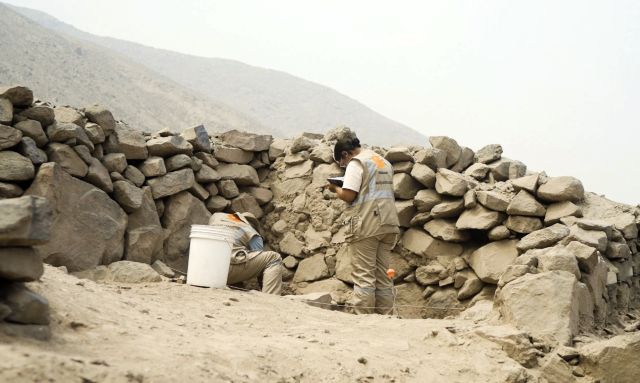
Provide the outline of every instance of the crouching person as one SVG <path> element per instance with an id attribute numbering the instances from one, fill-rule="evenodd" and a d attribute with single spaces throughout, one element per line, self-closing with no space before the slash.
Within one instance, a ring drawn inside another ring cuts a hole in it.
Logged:
<path id="1" fill-rule="evenodd" d="M 209 225 L 216 226 L 223 226 L 231 229 L 228 240 L 232 243 L 232 251 L 231 262 L 228 277 L 228 284 L 233 284 L 245 281 L 262 274 L 262 292 L 272 294 L 280 295 L 282 288 L 282 258 L 277 252 L 263 250 L 264 245 L 262 236 L 258 233 L 260 229 L 258 220 L 250 213 L 214 213 L 209 221 Z"/>

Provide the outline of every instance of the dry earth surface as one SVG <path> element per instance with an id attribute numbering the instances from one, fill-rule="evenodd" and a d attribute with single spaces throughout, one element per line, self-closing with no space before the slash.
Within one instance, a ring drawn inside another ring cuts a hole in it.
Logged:
<path id="1" fill-rule="evenodd" d="M 484 324 L 466 320 L 406 320 L 382 316 L 357 316 L 315 308 L 288 298 L 265 295 L 257 292 L 205 289 L 169 282 L 132 285 L 116 284 L 99 284 L 72 276 L 47 265 L 42 281 L 30 284 L 35 291 L 45 292 L 52 309 L 52 341 L 44 342 L 0 336 L 0 381 L 7 382 L 256 382 L 498 382 L 521 381 L 525 370 L 501 350 L 499 346 L 472 333 L 473 329 Z"/>

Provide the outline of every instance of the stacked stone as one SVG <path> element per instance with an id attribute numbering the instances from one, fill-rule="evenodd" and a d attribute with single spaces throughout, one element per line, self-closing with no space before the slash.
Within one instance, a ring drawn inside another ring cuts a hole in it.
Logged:
<path id="1" fill-rule="evenodd" d="M 212 212 L 229 211 L 251 212 L 258 218 L 263 216 L 263 208 L 272 198 L 271 190 L 260 182 L 266 179 L 270 162 L 268 152 L 272 137 L 232 131 L 211 138 L 203 126 L 187 129 L 178 135 L 166 129 L 153 134 L 140 132 L 115 119 L 110 111 L 97 104 L 81 109 L 59 107 L 33 100 L 33 93 L 27 88 L 16 86 L 0 88 L 0 198 L 13 198 L 25 195 L 45 197 L 53 210 L 52 240 L 36 248 L 36 253 L 49 264 L 66 267 L 70 272 L 78 272 L 124 260 L 156 265 L 157 270 L 165 269 L 159 260 L 172 262 L 184 269 L 189 242 L 189 231 L 192 224 L 207 224 Z"/>
<path id="2" fill-rule="evenodd" d="M 400 311 L 407 316 L 445 316 L 479 299 L 492 299 L 502 274 L 518 260 L 531 257 L 530 252 L 561 252 L 569 255 L 580 272 L 574 274 L 588 291 L 588 299 L 593 307 L 584 313 L 601 324 L 612 296 L 622 296 L 627 308 L 637 289 L 638 269 L 633 262 L 640 260 L 637 254 L 637 209 L 596 223 L 590 217 L 603 214 L 595 211 L 584 218 L 581 206 L 586 194 L 580 181 L 571 177 L 548 177 L 543 173 L 528 173 L 523 162 L 503 158 L 501 145 L 489 145 L 475 153 L 447 137 L 430 137 L 430 148 L 413 147 L 371 148 L 392 163 L 394 170 L 394 193 L 402 230 L 400 245 L 393 251 L 392 266 L 396 271 L 397 302 L 410 305 L 423 304 L 425 309 Z M 301 293 L 332 290 L 336 303 L 345 303 L 351 281 L 350 257 L 344 248 L 344 204 L 326 190 L 326 178 L 343 173 L 332 160 L 331 143 L 335 140 L 336 130 L 324 136 L 304 134 L 292 140 L 274 140 L 269 153 L 274 162 L 270 179 L 274 196 L 273 210 L 266 217 L 268 242 L 286 257 L 284 262 L 293 289 Z M 602 285 L 604 271 L 615 291 L 608 294 Z M 542 261 L 542 266 L 530 267 L 525 270 L 544 271 L 555 269 Z M 438 305 L 452 310 L 430 310 Z"/>

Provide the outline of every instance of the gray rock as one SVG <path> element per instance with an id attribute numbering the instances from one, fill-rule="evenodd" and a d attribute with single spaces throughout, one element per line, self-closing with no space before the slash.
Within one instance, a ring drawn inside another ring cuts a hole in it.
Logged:
<path id="1" fill-rule="evenodd" d="M 268 135 L 261 135 L 233 130 L 225 132 L 220 136 L 221 140 L 227 144 L 244 150 L 256 152 L 270 150 L 273 140 L 272 136 Z"/>
<path id="2" fill-rule="evenodd" d="M 487 235 L 489 240 L 492 241 L 498 241 L 509 238 L 511 235 L 511 233 L 507 227 L 503 225 L 499 225 L 490 230 Z"/>
<path id="3" fill-rule="evenodd" d="M 128 181 L 117 181 L 113 183 L 113 194 L 114 198 L 126 212 L 131 213 L 141 207 L 143 195 L 143 191 Z"/>
<path id="4" fill-rule="evenodd" d="M 418 191 L 421 187 L 419 183 L 411 176 L 407 174 L 403 173 L 393 174 L 393 186 L 395 198 L 404 200 L 413 199 L 416 195 Z"/>
<path id="5" fill-rule="evenodd" d="M 541 204 L 530 194 L 526 190 L 521 190 L 511 201 L 508 206 L 506 211 L 510 215 L 532 216 L 537 217 L 544 217 L 546 213 L 545 207 Z"/>
<path id="6" fill-rule="evenodd" d="M 471 177 L 477 180 L 484 180 L 491 169 L 486 165 L 482 163 L 475 163 L 468 167 L 463 173 L 463 174 Z"/>
<path id="7" fill-rule="evenodd" d="M 231 206 L 231 202 L 223 197 L 218 195 L 213 195 L 207 200 L 206 205 L 207 209 L 212 213 L 224 211 L 226 209 L 230 206 Z"/>
<path id="8" fill-rule="evenodd" d="M 442 168 L 436 173 L 436 179 L 435 188 L 438 193 L 461 197 L 466 193 L 469 188 L 469 181 L 461 174 Z"/>
<path id="9" fill-rule="evenodd" d="M 415 155 L 415 162 L 429 166 L 432 170 L 436 171 L 441 168 L 447 168 L 447 152 L 436 148 L 428 148 L 423 150 L 418 151 Z"/>
<path id="10" fill-rule="evenodd" d="M 35 105 L 19 113 L 19 115 L 28 119 L 35 120 L 41 123 L 42 127 L 47 127 L 55 122 L 55 115 L 53 109 L 47 106 L 41 105 Z"/>
<path id="11" fill-rule="evenodd" d="M 82 178 L 86 176 L 88 172 L 88 166 L 79 156 L 75 150 L 67 145 L 53 142 L 47 148 L 47 155 L 50 161 L 57 163 L 66 171 L 75 177 Z"/>
<path id="12" fill-rule="evenodd" d="M 79 135 L 79 131 L 82 129 L 77 125 L 73 123 L 67 122 L 55 122 L 47 127 L 46 132 L 49 140 L 53 142 L 64 143 L 70 140 L 77 139 Z"/>
<path id="13" fill-rule="evenodd" d="M 222 180 L 217 183 L 217 187 L 219 194 L 228 199 L 234 198 L 238 196 L 240 192 L 237 186 L 233 180 Z"/>
<path id="14" fill-rule="evenodd" d="M 106 168 L 98 159 L 92 158 L 90 163 L 88 169 L 87 175 L 85 176 L 84 180 L 96 186 L 107 193 L 111 193 L 113 190 L 113 184 L 109 172 Z"/>
<path id="15" fill-rule="evenodd" d="M 273 161 L 277 158 L 285 155 L 285 152 L 289 142 L 288 140 L 279 139 L 275 139 L 269 147 L 268 154 L 270 160 Z"/>
<path id="16" fill-rule="evenodd" d="M 462 149 L 454 139 L 444 136 L 432 136 L 428 138 L 433 148 L 439 149 L 444 151 L 447 153 L 446 162 L 446 168 L 450 167 L 457 163 L 460 158 L 462 151 Z"/>
<path id="17" fill-rule="evenodd" d="M 34 100 L 33 96 L 33 92 L 28 88 L 23 86 L 11 85 L 13 86 L 0 86 L 0 98 L 4 98 L 9 100 L 13 106 L 22 107 L 30 107 Z"/>
<path id="18" fill-rule="evenodd" d="M 484 283 L 497 284 L 500 277 L 507 267 L 512 264 L 519 254 L 516 247 L 517 240 L 502 240 L 485 245 L 473 252 L 468 260 L 470 266 L 476 274 Z"/>
<path id="19" fill-rule="evenodd" d="M 606 233 L 601 231 L 585 230 L 576 225 L 571 226 L 569 234 L 565 240 L 567 243 L 574 240 L 582 243 L 589 246 L 595 247 L 599 251 L 604 254 L 607 250 L 608 240 Z"/>
<path id="20" fill-rule="evenodd" d="M 418 190 L 413 200 L 418 212 L 426 212 L 431 210 L 435 206 L 442 202 L 442 197 L 434 190 L 428 189 Z"/>
<path id="21" fill-rule="evenodd" d="M 169 278 L 174 278 L 175 274 L 173 270 L 163 262 L 159 260 L 156 260 L 151 266 L 156 272 L 162 276 Z"/>
<path id="22" fill-rule="evenodd" d="M 125 259 L 131 261 L 140 262 L 150 264 L 153 260 L 162 256 L 163 247 L 164 233 L 157 212 L 150 188 L 146 187 L 143 191 L 142 201 L 140 207 L 129 216 L 126 232 L 125 243 Z"/>
<path id="23" fill-rule="evenodd" d="M 527 274 L 534 274 L 538 273 L 537 268 L 529 265 L 523 264 L 513 264 L 508 266 L 502 274 L 498 282 L 498 287 L 502 287 L 511 282 Z"/>
<path id="24" fill-rule="evenodd" d="M 566 217 L 571 216 L 578 217 L 582 217 L 582 212 L 581 208 L 577 206 L 573 203 L 569 201 L 559 202 L 550 204 L 547 208 L 544 220 L 545 224 L 548 225 L 554 224 L 560 222 L 560 219 Z"/>
<path id="25" fill-rule="evenodd" d="M 138 168 L 142 172 L 144 176 L 149 177 L 156 177 L 165 175 L 167 172 L 165 164 L 164 159 L 160 157 L 150 157 L 144 161 Z"/>
<path id="26" fill-rule="evenodd" d="M 530 175 L 513 179 L 512 178 L 511 183 L 517 191 L 524 190 L 532 194 L 536 192 L 540 176 L 539 174 Z"/>
<path id="27" fill-rule="evenodd" d="M 23 137 L 19 145 L 18 149 L 20 153 L 31 160 L 34 165 L 39 165 L 48 161 L 47 154 L 42 150 L 38 148 L 34 140 L 29 137 Z"/>
<path id="28" fill-rule="evenodd" d="M 4 150 L 16 146 L 20 142 L 23 136 L 23 132 L 10 126 L 3 125 L 0 121 L 0 150 Z"/>
<path id="29" fill-rule="evenodd" d="M 121 181 L 126 181 L 126 179 L 121 173 L 117 172 L 111 172 L 110 175 L 112 182 Z"/>
<path id="30" fill-rule="evenodd" d="M 584 198 L 584 189 L 582 183 L 577 179 L 573 177 L 556 177 L 554 178 L 549 178 L 546 183 L 540 185 L 537 192 L 537 196 L 543 200 L 556 202 L 567 201 L 577 202 Z"/>
<path id="31" fill-rule="evenodd" d="M 0 300 L 12 310 L 11 314 L 5 318 L 6 321 L 24 324 L 32 324 L 45 325 L 49 324 L 49 305 L 47 299 L 31 291 L 21 284 L 14 283 L 4 286 L 0 293 Z"/>
<path id="32" fill-rule="evenodd" d="M 235 212 L 239 212 L 243 213 L 248 212 L 253 214 L 256 218 L 260 219 L 264 214 L 263 210 L 262 210 L 257 202 L 254 197 L 246 193 L 242 193 L 237 197 L 231 200 L 231 209 Z"/>
<path id="33" fill-rule="evenodd" d="M 202 165 L 201 169 L 195 173 L 195 177 L 196 181 L 202 183 L 206 183 L 215 182 L 221 179 L 221 175 L 215 170 L 211 168 L 206 165 Z"/>
<path id="34" fill-rule="evenodd" d="M 450 218 L 457 217 L 463 212 L 465 208 L 463 199 L 457 199 L 455 200 L 449 200 L 442 202 L 435 206 L 430 211 L 432 218 Z"/>
<path id="35" fill-rule="evenodd" d="M 24 193 L 23 192 L 22 188 L 17 185 L 9 183 L 1 182 L 0 183 L 0 199 L 9 198 L 15 198 L 20 196 Z"/>
<path id="36" fill-rule="evenodd" d="M 456 227 L 459 229 L 489 230 L 503 222 L 506 216 L 502 213 L 487 209 L 480 205 L 465 211 L 461 214 L 456 223 Z"/>
<path id="37" fill-rule="evenodd" d="M 130 128 L 128 126 L 118 123 L 114 132 L 107 139 L 105 143 L 105 149 L 107 153 L 123 153 L 127 160 L 143 160 L 148 158 L 149 154 L 144 136 L 141 132 Z"/>
<path id="38" fill-rule="evenodd" d="M 476 191 L 476 197 L 477 201 L 485 207 L 489 209 L 502 212 L 506 212 L 509 205 L 511 201 L 511 196 L 507 195 L 494 191 Z"/>
<path id="39" fill-rule="evenodd" d="M 556 246 L 542 249 L 533 249 L 526 252 L 523 256 L 531 256 L 537 258 L 538 262 L 538 269 L 542 271 L 547 271 L 560 270 L 568 272 L 574 275 L 580 281 L 581 275 L 576 258 L 571 251 L 562 246 Z"/>
<path id="40" fill-rule="evenodd" d="M 185 154 L 179 154 L 165 159 L 165 166 L 167 171 L 173 171 L 181 169 L 186 167 L 190 167 L 192 163 L 191 157 Z"/>
<path id="41" fill-rule="evenodd" d="M 285 179 L 289 179 L 307 177 L 311 176 L 313 171 L 313 161 L 309 160 L 305 160 L 300 163 L 286 168 L 284 175 L 283 175 Z"/>
<path id="42" fill-rule="evenodd" d="M 184 169 L 168 173 L 160 177 L 147 180 L 147 184 L 151 187 L 154 199 L 158 199 L 173 195 L 189 189 L 192 187 L 195 182 L 194 172 L 190 169 Z"/>
<path id="43" fill-rule="evenodd" d="M 569 228 L 561 224 L 556 224 L 549 227 L 532 232 L 521 239 L 517 246 L 519 251 L 524 252 L 530 249 L 549 247 L 552 246 L 564 238 L 569 235 Z"/>
<path id="44" fill-rule="evenodd" d="M 203 201 L 206 201 L 209 197 L 210 195 L 208 191 L 202 186 L 199 183 L 195 182 L 192 187 L 189 190 L 192 194 L 198 198 Z"/>
<path id="45" fill-rule="evenodd" d="M 285 234 L 283 238 L 279 243 L 279 247 L 282 253 L 296 257 L 301 257 L 304 246 L 304 243 L 296 238 L 296 236 L 290 231 Z M 339 257 L 338 260 L 339 263 Z"/>
<path id="46" fill-rule="evenodd" d="M 596 249 L 592 247 L 583 244 L 577 241 L 571 241 L 565 248 L 576 258 L 580 270 L 585 273 L 592 274 L 596 268 L 598 263 L 598 253 Z"/>
<path id="47" fill-rule="evenodd" d="M 413 162 L 415 160 L 411 154 L 410 150 L 406 147 L 391 147 L 387 152 L 384 157 L 385 159 L 391 163 L 401 162 L 405 161 L 409 161 Z"/>
<path id="48" fill-rule="evenodd" d="M 15 124 L 14 127 L 22 132 L 24 136 L 32 138 L 36 143 L 38 147 L 42 147 L 47 144 L 49 140 L 44 131 L 40 122 L 33 120 L 25 120 Z"/>
<path id="49" fill-rule="evenodd" d="M 149 155 L 152 156 L 169 157 L 178 154 L 186 154 L 190 156 L 193 154 L 193 149 L 192 145 L 180 136 L 172 136 L 168 137 L 163 137 L 153 138 L 146 142 Z"/>
<path id="50" fill-rule="evenodd" d="M 166 257 L 166 261 L 171 262 L 187 256 L 190 242 L 189 236 L 191 229 L 191 225 L 197 224 L 202 225 L 208 224 L 211 215 L 202 201 L 192 195 L 188 192 L 181 192 L 168 198 L 165 203 L 165 210 L 162 219 L 162 226 L 165 230 L 164 253 Z"/>
<path id="51" fill-rule="evenodd" d="M 462 286 L 459 290 L 457 296 L 457 300 L 464 300 L 472 298 L 476 295 L 482 290 L 485 285 L 480 279 L 476 277 L 477 278 L 470 278 L 465 281 Z"/>
<path id="52" fill-rule="evenodd" d="M 473 190 L 468 190 L 463 197 L 464 205 L 465 208 L 468 209 L 474 208 L 477 204 L 476 192 Z"/>
<path id="53" fill-rule="evenodd" d="M 103 130 L 101 126 L 97 124 L 93 123 L 87 123 L 84 128 L 86 134 L 89 139 L 94 144 L 100 144 L 104 142 L 106 138 Z"/>
<path id="54" fill-rule="evenodd" d="M 101 161 L 104 157 L 104 151 L 102 145 L 103 144 L 98 144 L 94 146 L 94 151 L 92 151 L 92 156 L 97 159 Z"/>
<path id="55" fill-rule="evenodd" d="M 622 259 L 627 259 L 631 257 L 631 251 L 628 245 L 625 243 L 615 242 L 611 241 L 607 243 L 606 256 L 609 259 L 613 259 L 617 260 Z"/>
<path id="56" fill-rule="evenodd" d="M 474 158 L 475 154 L 472 149 L 466 147 L 462 147 L 462 150 L 460 158 L 456 163 L 451 169 L 451 170 L 455 172 L 462 173 L 466 169 L 472 164 L 474 163 Z"/>
<path id="57" fill-rule="evenodd" d="M 407 200 L 403 201 L 396 201 L 395 205 L 398 217 L 400 223 L 400 227 L 404 227 L 406 228 L 412 226 L 410 225 L 411 219 L 416 215 L 416 209 L 412 200 Z"/>
<path id="58" fill-rule="evenodd" d="M 128 180 L 132 182 L 138 187 L 142 187 L 145 181 L 145 177 L 143 173 L 138 169 L 132 165 L 128 165 L 125 170 L 123 176 Z"/>
<path id="59" fill-rule="evenodd" d="M 214 155 L 217 160 L 228 163 L 243 164 L 248 164 L 254 157 L 253 152 L 243 150 L 235 147 L 217 146 L 214 150 Z"/>
<path id="60" fill-rule="evenodd" d="M 614 225 L 604 220 L 586 219 L 580 219 L 575 221 L 576 225 L 585 230 L 600 231 L 604 232 L 607 236 L 607 238 L 612 238 L 614 229 Z"/>
<path id="61" fill-rule="evenodd" d="M 289 149 L 292 154 L 294 154 L 303 151 L 307 151 L 312 148 L 316 145 L 316 141 L 307 137 L 303 135 L 300 135 L 293 140 Z"/>
<path id="62" fill-rule="evenodd" d="M 54 114 L 56 122 L 72 123 L 77 125 L 81 127 L 84 126 L 84 117 L 76 110 L 70 107 L 63 106 L 54 108 Z"/>
<path id="63" fill-rule="evenodd" d="M 509 216 L 506 221 L 505 224 L 508 229 L 514 232 L 522 234 L 528 234 L 544 227 L 541 220 L 537 217 L 517 216 Z"/>
<path id="64" fill-rule="evenodd" d="M 433 285 L 438 284 L 441 278 L 441 275 L 446 274 L 446 269 L 436 261 L 432 261 L 427 265 L 418 267 L 415 272 L 415 278 L 418 283 L 423 286 Z"/>
<path id="65" fill-rule="evenodd" d="M 128 165 L 126 157 L 123 153 L 111 153 L 105 155 L 102 160 L 103 165 L 106 167 L 109 172 L 116 172 L 120 173 L 124 172 Z"/>
<path id="66" fill-rule="evenodd" d="M 0 247 L 0 279 L 15 281 L 27 282 L 37 280 L 44 272 L 42 261 L 32 248 L 28 247 Z"/>
<path id="67" fill-rule="evenodd" d="M 526 171 L 526 166 L 521 162 L 503 158 L 488 165 L 495 181 L 504 181 L 512 179 L 516 179 L 521 177 L 525 175 Z"/>
<path id="68" fill-rule="evenodd" d="M 115 282 L 128 283 L 162 282 L 161 276 L 148 264 L 138 262 L 126 261 L 118 261 L 107 266 L 109 273 L 108 279 Z"/>
<path id="69" fill-rule="evenodd" d="M 60 166 L 54 163 L 46 163 L 41 166 L 35 180 L 25 194 L 46 197 L 54 213 L 50 241 L 35 248 L 42 260 L 55 266 L 66 266 L 69 271 L 78 271 L 94 267 L 101 263 L 109 263 L 122 258 L 124 243 L 124 234 L 127 223 L 127 216 L 117 203 L 101 190 L 85 182 L 75 179 L 62 170 Z"/>
<path id="70" fill-rule="evenodd" d="M 109 134 L 116 129 L 116 125 L 115 120 L 111 112 L 105 108 L 99 105 L 93 105 L 89 106 L 84 109 L 85 114 L 89 121 L 98 124 L 102 128 L 105 134 Z"/>
<path id="71" fill-rule="evenodd" d="M 310 154 L 309 159 L 317 163 L 322 163 L 331 164 L 333 161 L 333 151 L 329 146 L 324 144 L 320 144 L 313 149 Z"/>
<path id="72" fill-rule="evenodd" d="M 261 187 L 248 187 L 242 191 L 248 193 L 255 198 L 259 205 L 263 205 L 269 202 L 273 199 L 273 193 L 269 189 Z"/>
<path id="73" fill-rule="evenodd" d="M 438 239 L 450 242 L 464 242 L 470 240 L 470 235 L 467 231 L 458 230 L 455 225 L 455 220 L 447 219 L 435 219 L 428 222 L 424 225 L 424 229 L 432 236 Z"/>
<path id="74" fill-rule="evenodd" d="M 208 133 L 203 125 L 200 125 L 193 128 L 186 129 L 182 132 L 181 136 L 192 145 L 194 152 L 202 152 L 211 153 L 211 145 Z"/>
<path id="75" fill-rule="evenodd" d="M 463 250 L 462 246 L 458 244 L 450 243 L 434 238 L 430 235 L 419 229 L 411 228 L 405 232 L 402 238 L 402 246 L 407 250 L 417 255 L 420 255 L 426 258 L 431 258 L 441 256 L 456 256 L 461 254 Z"/>
<path id="76" fill-rule="evenodd" d="M 330 276 L 329 271 L 324 258 L 324 254 L 318 254 L 302 260 L 299 264 L 293 279 L 293 282 L 297 283 L 302 282 L 311 282 L 326 278 Z"/>
<path id="77" fill-rule="evenodd" d="M 200 152 L 193 154 L 195 155 L 193 156 L 202 161 L 203 164 L 213 168 L 218 167 L 219 163 L 212 154 L 208 153 Z"/>
<path id="78" fill-rule="evenodd" d="M 394 174 L 397 173 L 405 173 L 409 174 L 413 171 L 414 163 L 409 161 L 405 161 L 401 162 L 393 163 L 392 166 Z M 435 180 L 435 172 L 434 174 L 434 182 Z M 430 168 L 428 169 L 432 172 Z"/>
<path id="79" fill-rule="evenodd" d="M 476 162 L 486 164 L 499 160 L 501 158 L 503 151 L 502 146 L 498 144 L 491 144 L 482 148 L 475 154 Z"/>
<path id="80" fill-rule="evenodd" d="M 25 181 L 33 179 L 35 172 L 34 166 L 31 160 L 13 151 L 0 151 L 0 181 Z"/>
<path id="81" fill-rule="evenodd" d="M 73 148 L 80 157 L 87 165 L 91 165 L 91 159 L 93 158 L 91 152 L 86 146 L 82 145 L 77 145 L 73 147 Z"/>
<path id="82" fill-rule="evenodd" d="M 2 213 L 0 216 L 0 246 L 30 246 L 44 243 L 49 240 L 52 220 L 52 211 L 46 199 L 32 196 L 22 196 L 24 197 L 0 200 L 0 210 Z"/>
<path id="83" fill-rule="evenodd" d="M 221 164 L 217 169 L 220 179 L 230 179 L 235 181 L 237 185 L 242 186 L 258 186 L 260 182 L 257 173 L 255 169 L 250 166 L 246 165 L 230 164 Z"/>
<path id="84" fill-rule="evenodd" d="M 410 173 L 412 177 L 426 187 L 433 189 L 435 186 L 436 179 L 436 175 L 434 171 L 426 165 L 418 163 L 418 164 L 413 165 L 412 169 Z"/>

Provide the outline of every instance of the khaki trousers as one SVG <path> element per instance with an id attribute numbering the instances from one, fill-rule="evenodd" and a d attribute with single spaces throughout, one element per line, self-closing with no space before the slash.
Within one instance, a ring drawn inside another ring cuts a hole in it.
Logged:
<path id="1" fill-rule="evenodd" d="M 383 234 L 348 243 L 348 251 L 350 252 L 353 270 L 354 292 L 354 304 L 356 314 L 369 314 L 374 312 L 373 307 L 376 313 L 388 315 L 393 313 L 394 298 L 393 291 L 393 283 L 387 274 L 391 252 L 397 240 L 397 233 Z"/>
<path id="2" fill-rule="evenodd" d="M 249 252 L 243 262 L 230 265 L 227 284 L 233 284 L 245 281 L 255 277 L 262 273 L 263 274 L 262 287 L 262 292 L 270 294 L 280 295 L 282 288 L 282 261 L 281 257 L 277 252 L 271 251 L 259 251 L 255 252 Z"/>

